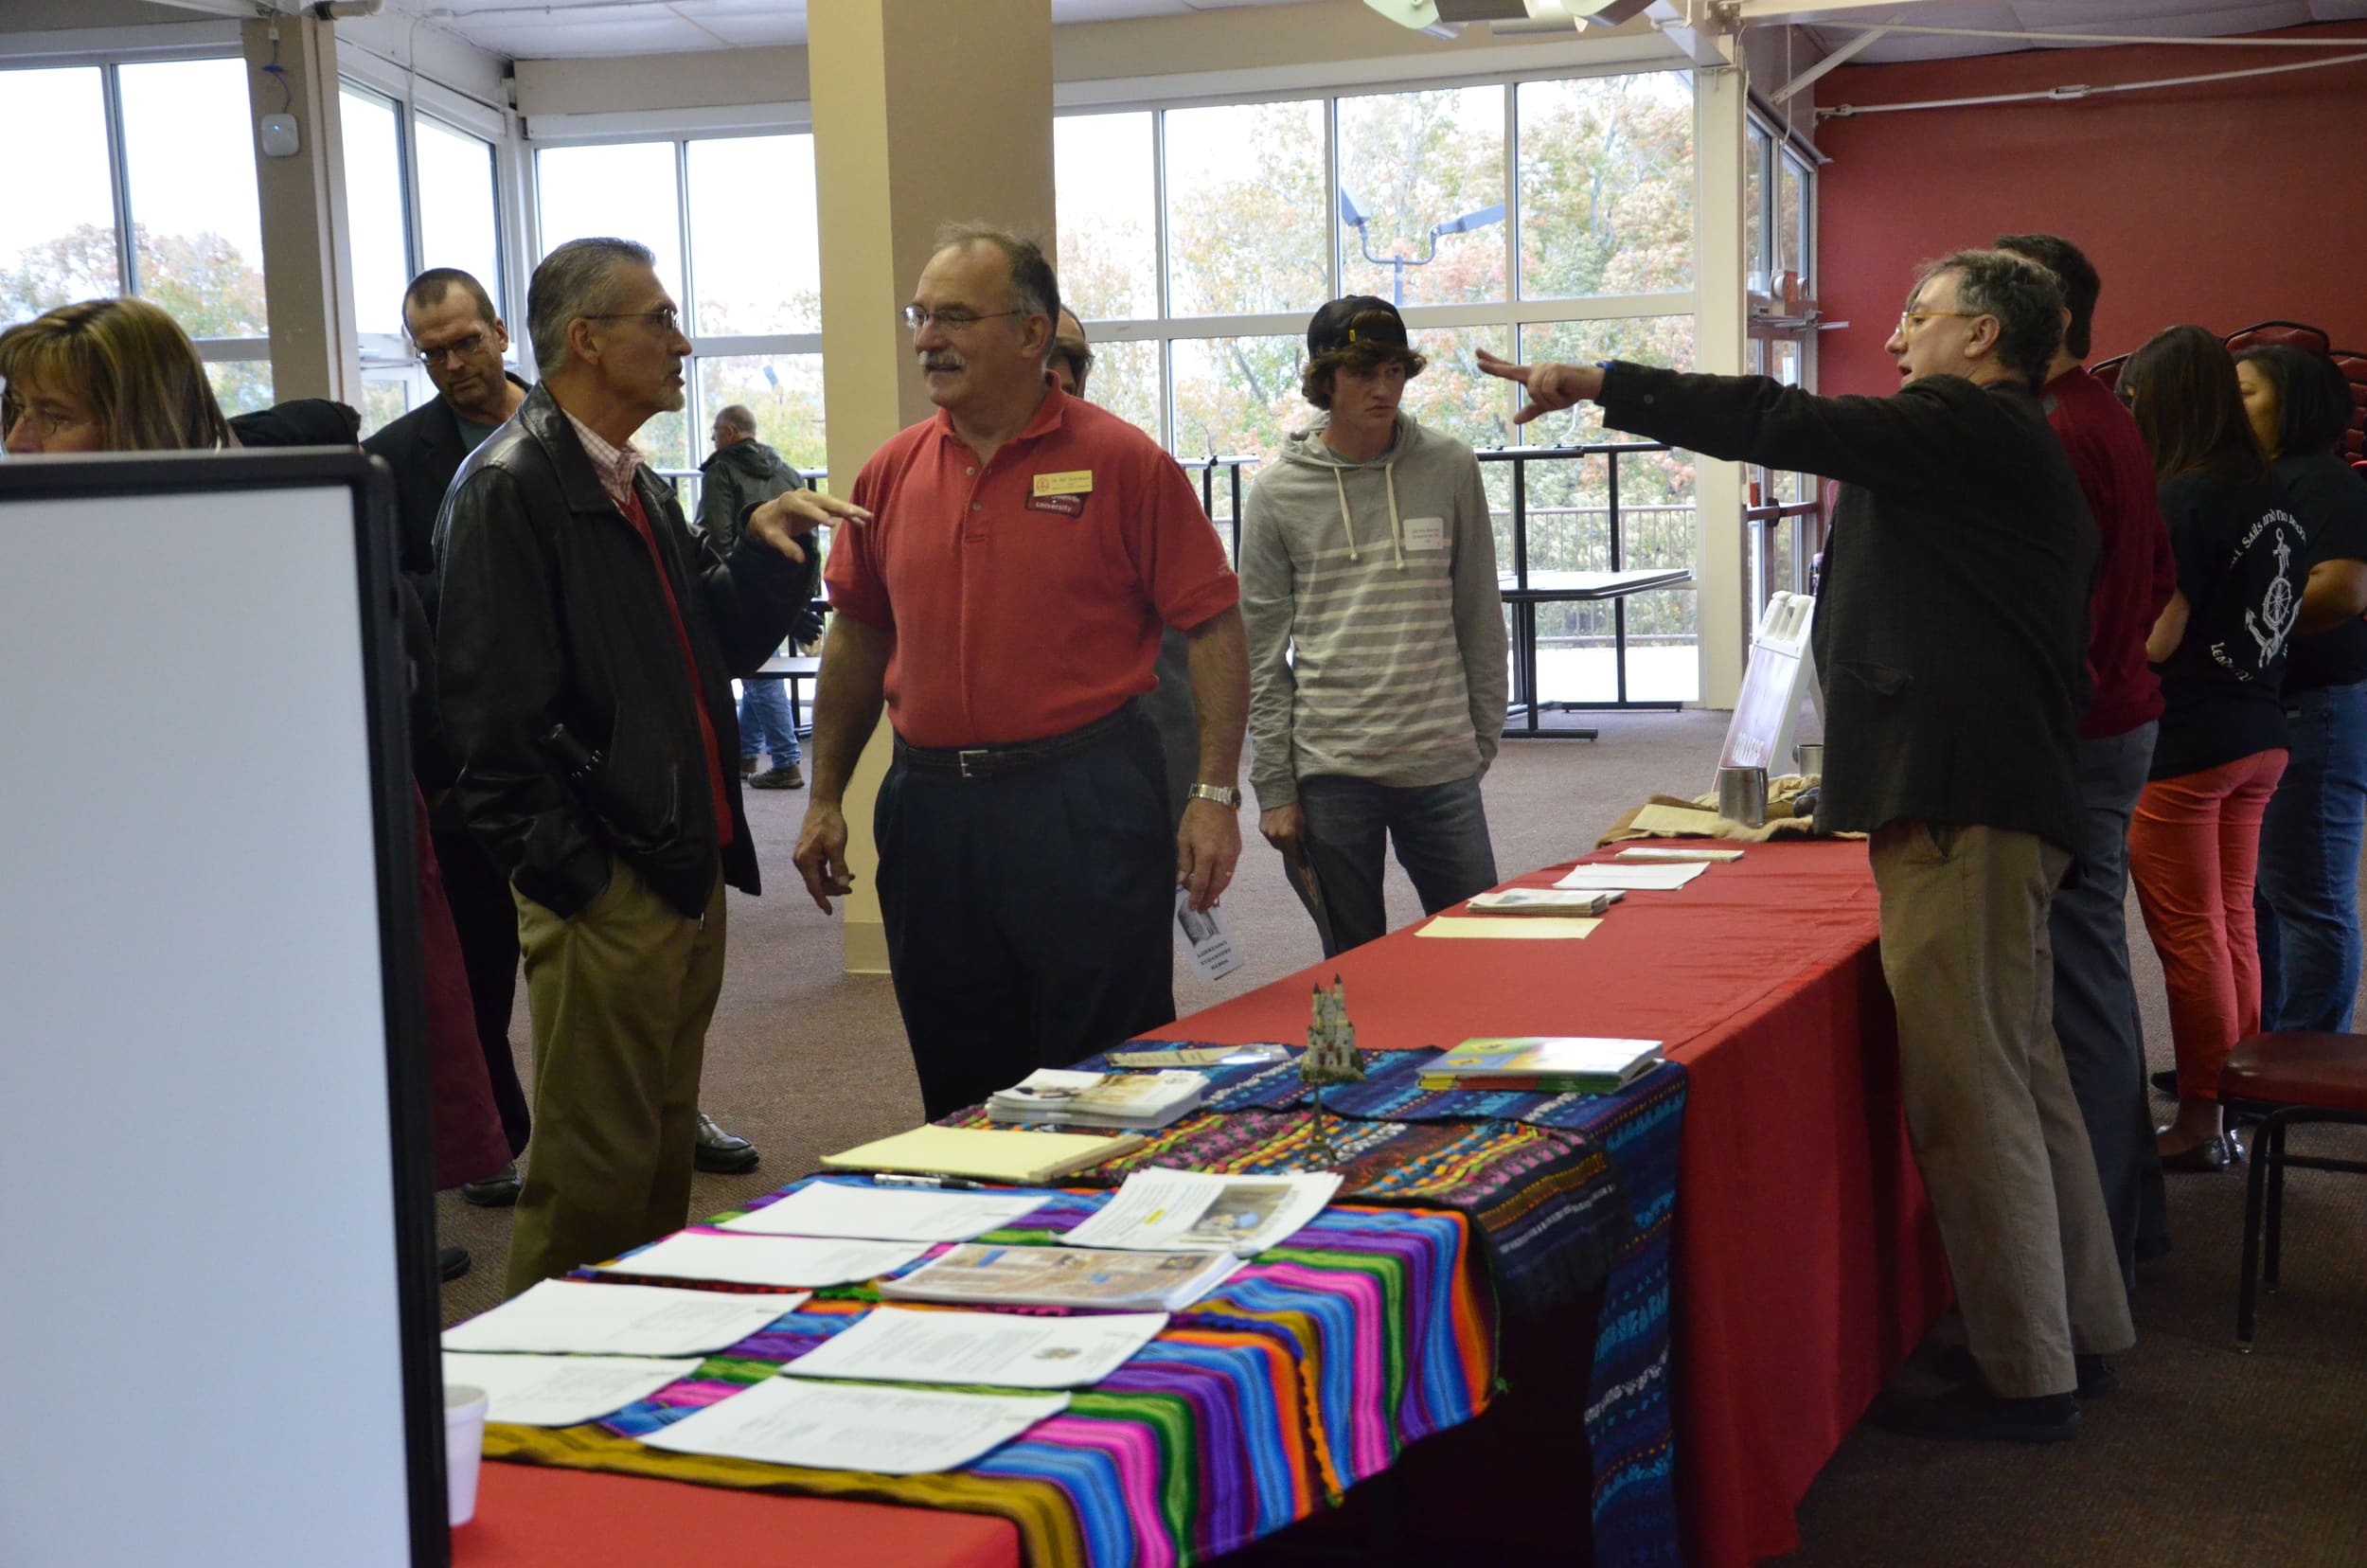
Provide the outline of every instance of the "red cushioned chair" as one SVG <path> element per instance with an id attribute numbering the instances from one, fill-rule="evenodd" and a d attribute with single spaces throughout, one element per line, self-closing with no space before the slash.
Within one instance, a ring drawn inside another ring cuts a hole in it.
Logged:
<path id="1" fill-rule="evenodd" d="M 2367 1162 L 2287 1153 L 2285 1130 L 2294 1123 L 2318 1122 L 2367 1125 L 2367 1035 L 2295 1031 L 2255 1034 L 2237 1043 L 2223 1068 L 2218 1088 L 2221 1104 L 2232 1113 L 2257 1115 L 2248 1189 L 2237 1327 L 2238 1348 L 2248 1353 L 2252 1346 L 2257 1284 L 2264 1282 L 2272 1292 L 2278 1286 L 2284 1170 L 2287 1166 L 2367 1174 Z"/>

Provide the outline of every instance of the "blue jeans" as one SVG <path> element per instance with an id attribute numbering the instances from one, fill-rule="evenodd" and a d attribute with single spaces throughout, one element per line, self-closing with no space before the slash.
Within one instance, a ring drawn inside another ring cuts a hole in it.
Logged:
<path id="1" fill-rule="evenodd" d="M 2262 980 L 2263 1029 L 2348 1032 L 2361 972 L 2362 947 L 2358 910 L 2358 884 L 2363 830 L 2367 830 L 2367 683 L 2292 693 L 2286 700 L 2289 762 L 2262 823 L 2256 900 Z"/>
<path id="2" fill-rule="evenodd" d="M 760 751 L 770 755 L 772 766 L 777 769 L 802 760 L 783 680 L 744 680 L 739 713 L 742 759 L 753 760 Z"/>
<path id="3" fill-rule="evenodd" d="M 1306 850 L 1323 896 L 1327 920 L 1319 921 L 1326 957 L 1381 936 L 1387 929 L 1382 880 L 1384 842 L 1394 844 L 1397 858 L 1413 882 L 1427 914 L 1493 887 L 1498 880 L 1477 776 L 1424 787 L 1397 788 L 1335 775 L 1299 779 L 1299 803 L 1304 812 Z"/>

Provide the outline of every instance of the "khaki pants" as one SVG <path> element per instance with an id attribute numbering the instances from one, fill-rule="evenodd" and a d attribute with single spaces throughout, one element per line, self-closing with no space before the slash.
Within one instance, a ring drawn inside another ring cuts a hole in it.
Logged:
<path id="1" fill-rule="evenodd" d="M 685 918 L 619 859 L 607 888 L 569 920 L 525 897 L 516 898 L 534 1044 L 533 1127 L 505 1284 L 509 1296 L 580 1265 L 600 1261 L 683 1227 L 687 1219 L 704 1036 L 721 987 L 725 935 L 725 898 L 720 874 L 703 920 Z"/>
<path id="2" fill-rule="evenodd" d="M 1992 1393 L 2007 1399 L 2066 1393 L 2075 1386 L 2073 1352 L 2114 1352 L 2132 1345 L 2134 1334 L 2087 1133 L 2053 1028 L 2049 907 L 2069 856 L 2031 834 L 1979 827 L 1947 828 L 1902 820 L 1875 833 L 1870 855 L 1880 900 L 1881 961 L 1898 1013 L 1902 1095 L 1911 1141 L 1937 1218 L 1973 1354 Z"/>

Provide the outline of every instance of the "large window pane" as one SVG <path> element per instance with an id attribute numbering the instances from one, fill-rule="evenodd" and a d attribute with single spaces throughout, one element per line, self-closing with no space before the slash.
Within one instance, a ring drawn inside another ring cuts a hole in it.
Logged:
<path id="1" fill-rule="evenodd" d="M 423 116 L 417 118 L 417 161 L 422 249 L 419 267 L 455 267 L 475 276 L 500 307 L 504 295 L 500 272 L 493 149 L 489 142 Z"/>
<path id="2" fill-rule="evenodd" d="M 1166 116 L 1171 314 L 1184 316 L 1312 310 L 1329 298 L 1328 222 L 1325 206 L 1323 103 L 1304 101 L 1169 111 Z"/>
<path id="3" fill-rule="evenodd" d="M 637 241 L 654 252 L 656 272 L 667 290 L 682 304 L 680 229 L 674 144 L 667 141 L 543 150 L 536 164 L 542 250 L 545 255 L 572 238 L 616 237 Z"/>
<path id="4" fill-rule="evenodd" d="M 206 363 L 205 371 L 223 414 L 231 416 L 265 410 L 274 404 L 272 366 L 268 359 Z"/>
<path id="5" fill-rule="evenodd" d="M 347 86 L 340 93 L 347 203 L 359 331 L 398 335 L 404 330 L 400 308 L 410 276 L 400 136 L 396 106 L 383 98 Z"/>
<path id="6" fill-rule="evenodd" d="M 1810 271 L 1806 241 L 1807 228 L 1806 208 L 1807 183 L 1798 160 L 1788 152 L 1780 159 L 1776 197 L 1778 270 L 1797 273 L 1803 291 L 1808 290 Z"/>
<path id="7" fill-rule="evenodd" d="M 1288 433 L 1313 425 L 1320 415 L 1303 401 L 1299 390 L 1304 344 L 1297 336 L 1180 340 L 1173 345 L 1174 453 L 1182 458 L 1246 454 L 1270 462 Z"/>
<path id="8" fill-rule="evenodd" d="M 1768 202 L 1768 164 L 1771 154 L 1771 136 L 1766 132 L 1752 126 L 1747 135 L 1745 234 L 1748 286 L 1755 292 L 1769 293 L 1771 241 Z"/>
<path id="9" fill-rule="evenodd" d="M 1520 148 L 1519 190 L 1522 217 L 1522 294 L 1527 298 L 1581 297 L 1681 291 L 1693 285 L 1693 108 L 1690 78 L 1678 72 L 1523 83 L 1517 90 Z"/>
<path id="10" fill-rule="evenodd" d="M 687 148 L 691 242 L 697 294 L 690 330 L 699 334 L 749 334 L 820 331 L 818 238 L 812 136 L 797 134 L 691 141 Z"/>
<path id="11" fill-rule="evenodd" d="M 1467 329 L 1414 330 L 1411 345 L 1429 361 L 1424 371 L 1406 385 L 1401 410 L 1428 427 L 1450 434 L 1477 449 L 1503 445 L 1512 437 L 1511 415 L 1519 405 L 1514 384 L 1484 374 L 1476 367 L 1476 351 L 1482 347 L 1501 356 L 1510 352 L 1510 330 L 1504 326 Z"/>
<path id="12" fill-rule="evenodd" d="M 731 403 L 747 407 L 756 419 L 758 438 L 774 448 L 784 460 L 806 474 L 828 466 L 822 355 L 821 354 L 699 358 L 697 365 L 703 409 L 710 430 L 717 412 Z M 702 460 L 710 446 L 703 430 Z"/>
<path id="13" fill-rule="evenodd" d="M 1156 196 L 1151 113 L 1062 116 L 1054 120 L 1059 274 L 1064 300 L 1082 321 L 1148 318 L 1157 315 Z"/>
<path id="14" fill-rule="evenodd" d="M 0 71 L 0 147 L 15 150 L 0 207 L 0 323 L 15 323 L 64 303 L 121 292 L 100 72 L 95 68 Z"/>
<path id="15" fill-rule="evenodd" d="M 1344 293 L 1373 294 L 1403 304 L 1447 304 L 1505 299 L 1504 90 L 1498 86 L 1344 98 L 1338 102 L 1340 218 Z"/>
<path id="16" fill-rule="evenodd" d="M 245 64 L 232 59 L 130 64 L 119 67 L 128 193 L 133 225 L 137 292 L 169 312 L 193 338 L 263 336 L 268 330 L 262 271 L 262 251 Z"/>
<path id="17" fill-rule="evenodd" d="M 1097 343 L 1093 346 L 1094 361 L 1087 388 L 1088 401 L 1132 422 L 1157 441 L 1161 438 L 1160 344 L 1151 341 Z"/>

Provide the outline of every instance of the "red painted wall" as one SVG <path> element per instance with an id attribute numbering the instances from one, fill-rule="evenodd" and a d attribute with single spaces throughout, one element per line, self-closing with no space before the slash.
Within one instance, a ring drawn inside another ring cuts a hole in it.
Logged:
<path id="1" fill-rule="evenodd" d="M 1818 295 L 1826 319 L 1852 324 L 1820 336 L 1820 388 L 1828 392 L 1887 392 L 1896 385 L 1895 367 L 1882 349 L 1920 261 L 2010 232 L 2053 231 L 2083 247 L 2104 278 L 2091 357 L 2122 354 L 2165 325 L 2193 321 L 2223 333 L 2269 318 L 2302 320 L 2327 328 L 2338 346 L 2367 350 L 2367 62 L 2283 75 L 2088 98 L 1913 111 L 1824 121 L 1817 143 L 1833 160 L 1820 173 Z M 2139 45 L 1837 69 L 1815 87 L 1820 105 L 1901 102 L 2198 75 L 2317 57 L 2305 51 Z M 2367 27 L 2340 24 L 2262 36 L 2357 40 L 2367 53 Z"/>

